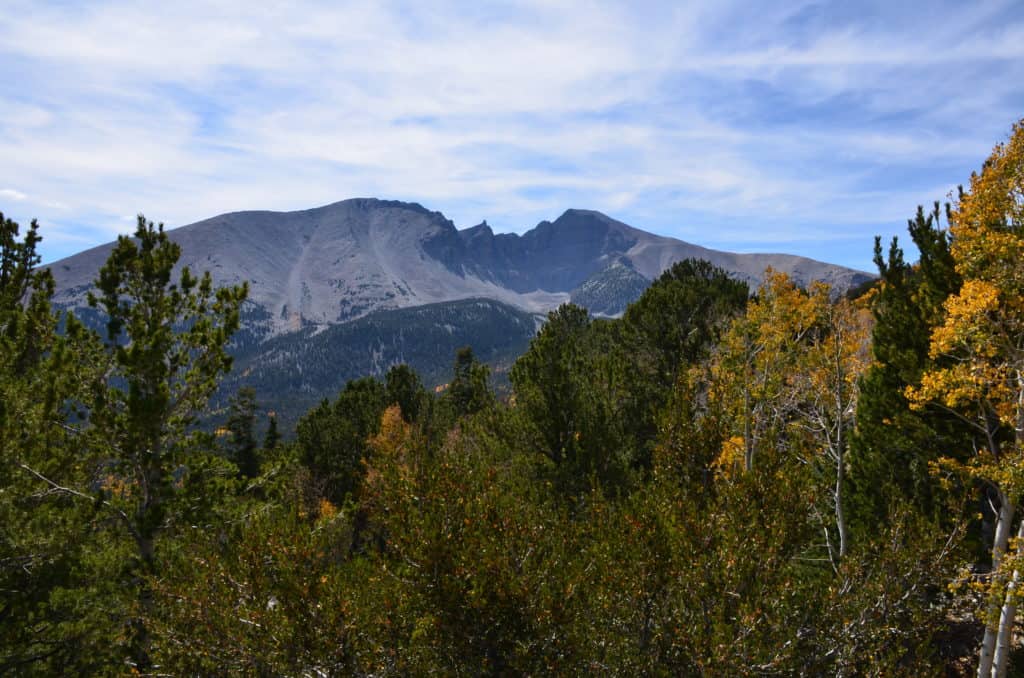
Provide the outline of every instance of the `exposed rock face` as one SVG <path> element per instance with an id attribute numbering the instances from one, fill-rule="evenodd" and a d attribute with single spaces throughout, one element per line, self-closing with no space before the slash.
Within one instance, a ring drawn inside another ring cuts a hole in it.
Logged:
<path id="1" fill-rule="evenodd" d="M 574 304 L 587 308 L 593 315 L 616 317 L 624 312 L 630 302 L 637 300 L 651 282 L 635 270 L 627 260 L 620 260 L 591 276 L 570 293 L 570 299 Z"/>
<path id="2" fill-rule="evenodd" d="M 467 344 L 500 375 L 527 346 L 547 311 L 570 299 L 597 315 L 618 316 L 661 272 L 682 258 L 704 258 L 755 285 L 768 265 L 788 273 L 801 283 L 824 279 L 842 292 L 871 278 L 865 273 L 790 255 L 736 254 L 711 250 L 639 230 L 594 211 L 572 210 L 521 235 L 496 233 L 485 223 L 460 231 L 443 215 L 416 204 L 370 199 L 352 199 L 310 210 L 284 213 L 257 211 L 226 214 L 169 231 L 182 250 L 180 264 L 198 272 L 209 270 L 219 286 L 249 281 L 251 295 L 243 308 L 242 327 L 231 343 L 236 366 L 216 397 L 221 407 L 240 385 L 256 386 L 263 406 L 278 413 L 286 430 L 319 399 L 333 397 L 349 378 L 368 375 L 382 376 L 391 365 L 407 361 L 432 385 L 448 378 L 454 348 Z M 80 308 L 113 246 L 111 242 L 49 265 L 57 280 L 57 305 Z M 103 320 L 95 310 L 82 310 L 83 320 L 101 328 Z"/>
<path id="3" fill-rule="evenodd" d="M 491 298 L 530 312 L 546 312 L 575 295 L 581 301 L 603 289 L 598 314 L 619 314 L 633 292 L 643 291 L 639 279 L 652 280 L 673 263 L 688 257 L 704 258 L 747 281 L 758 283 L 767 265 L 788 273 L 801 283 L 824 279 L 841 291 L 868 279 L 868 274 L 804 258 L 780 254 L 738 254 L 716 251 L 638 230 L 595 211 L 569 210 L 553 222 L 545 221 L 523 235 L 494 234 L 486 222 L 459 232 L 450 220 L 417 204 L 371 199 L 352 199 L 313 209 L 286 213 L 259 211 L 229 213 L 169 231 L 170 237 L 182 246 L 181 264 L 195 271 L 209 270 L 218 284 L 250 283 L 250 299 L 258 310 L 260 336 L 281 334 L 312 325 L 325 326 L 353 320 L 374 311 L 473 298 Z M 113 246 L 109 243 L 51 264 L 58 283 L 57 303 L 78 307 Z"/>

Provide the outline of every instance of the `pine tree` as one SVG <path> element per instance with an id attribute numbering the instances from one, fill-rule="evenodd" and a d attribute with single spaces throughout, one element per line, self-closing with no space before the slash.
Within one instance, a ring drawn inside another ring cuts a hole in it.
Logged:
<path id="1" fill-rule="evenodd" d="M 495 400 L 489 386 L 489 370 L 487 366 L 476 359 L 471 347 L 467 346 L 457 350 L 453 367 L 453 377 L 443 397 L 451 405 L 456 417 L 462 417 L 477 413 L 493 405 Z"/>
<path id="2" fill-rule="evenodd" d="M 281 434 L 279 433 L 276 414 L 271 413 L 268 417 L 268 425 L 262 446 L 264 453 L 270 452 L 276 450 L 281 440 Z"/>
<path id="3" fill-rule="evenodd" d="M 98 376 L 102 362 L 97 343 L 71 315 L 64 318 L 64 334 L 56 332 L 61 319 L 50 306 L 54 282 L 49 270 L 37 268 L 39 235 L 35 221 L 20 240 L 18 224 L 0 215 L 0 469 L 0 599 L 0 674 L 100 673 L 114 660 L 119 630 L 107 611 L 121 606 L 115 551 L 94 539 L 104 517 L 92 486 L 95 459 L 87 452 L 80 413 L 88 395 L 81 386 Z"/>
<path id="4" fill-rule="evenodd" d="M 89 422 L 94 444 L 110 459 L 105 505 L 113 511 L 135 545 L 133 578 L 139 594 L 140 614 L 133 622 L 132 662 L 140 669 L 149 667 L 149 637 L 145 617 L 152 612 L 152 599 L 146 578 L 159 572 L 158 538 L 175 518 L 175 499 L 198 471 L 197 439 L 189 429 L 217 387 L 218 378 L 230 369 L 231 359 L 225 347 L 239 324 L 239 309 L 247 293 L 247 285 L 215 289 L 209 272 L 197 278 L 184 266 L 175 282 L 173 275 L 181 248 L 167 237 L 162 224 L 156 226 L 140 215 L 133 239 L 122 235 L 99 273 L 97 294 L 89 293 L 89 304 L 107 314 L 104 378 L 96 382 L 89 405 Z"/>
<path id="5" fill-rule="evenodd" d="M 255 388 L 250 387 L 241 387 L 235 397 L 232 398 L 229 407 L 229 416 L 225 426 L 230 436 L 227 447 L 228 457 L 237 467 L 242 478 L 253 478 L 259 475 L 260 462 L 254 428 L 257 408 Z"/>
<path id="6" fill-rule="evenodd" d="M 403 419 L 408 423 L 418 420 L 423 404 L 423 400 L 427 395 L 419 376 L 408 364 L 399 364 L 390 368 L 385 376 L 388 403 L 399 404 Z"/>
<path id="7" fill-rule="evenodd" d="M 311 472 L 315 481 L 322 486 L 323 496 L 335 504 L 340 504 L 359 487 L 365 474 L 365 463 L 370 452 L 367 440 L 378 431 L 382 414 L 387 404 L 386 389 L 380 381 L 369 377 L 349 381 L 333 404 L 325 400 L 301 419 L 296 428 L 296 439 L 300 460 Z"/>
<path id="8" fill-rule="evenodd" d="M 945 451 L 970 449 L 971 431 L 956 417 L 938 408 L 911 409 L 904 392 L 908 386 L 918 384 L 922 373 L 936 364 L 929 354 L 930 334 L 945 316 L 944 301 L 960 289 L 961 279 L 952 262 L 949 233 L 942 228 L 940 204 L 936 203 L 929 214 L 919 207 L 915 218 L 908 221 L 908 231 L 921 256 L 913 266 L 905 261 L 903 251 L 894 237 L 885 258 L 879 237 L 875 241 L 875 261 L 881 279 L 867 298 L 874 320 L 871 342 L 873 362 L 862 379 L 855 434 L 851 442 L 850 467 L 852 518 L 855 528 L 871 533 L 886 516 L 893 503 L 908 503 L 927 515 L 943 515 L 936 477 L 929 472 L 929 464 Z M 950 207 L 946 206 L 947 222 Z"/>
<path id="9" fill-rule="evenodd" d="M 586 337 L 591 322 L 586 309 L 572 304 L 565 304 L 548 314 L 547 321 L 530 344 L 529 350 L 516 361 L 509 376 L 515 391 L 516 405 L 536 426 L 542 440 L 541 451 L 556 465 L 566 462 L 573 466 L 579 462 L 587 443 L 581 440 L 589 412 L 585 412 L 589 378 Z"/>

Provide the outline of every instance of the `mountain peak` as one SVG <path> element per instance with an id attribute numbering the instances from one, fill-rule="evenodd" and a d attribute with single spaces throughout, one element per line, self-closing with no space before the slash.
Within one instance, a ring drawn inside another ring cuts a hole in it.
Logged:
<path id="1" fill-rule="evenodd" d="M 489 297 L 535 313 L 556 307 L 587 280 L 593 281 L 587 290 L 615 291 L 615 303 L 606 309 L 618 308 L 620 291 L 631 292 L 645 279 L 652 280 L 674 263 L 685 258 L 703 258 L 756 285 L 768 265 L 792 275 L 800 284 L 823 279 L 842 291 L 870 277 L 865 274 L 796 256 L 722 253 L 639 230 L 597 211 L 573 208 L 523 234 L 496 234 L 486 221 L 460 231 L 442 214 L 412 202 L 357 197 L 306 210 L 287 212 L 254 211 L 225 214 L 167 232 L 182 248 L 181 264 L 197 271 L 210 270 L 218 285 L 250 281 L 250 306 L 260 312 L 267 334 L 287 332 L 310 324 L 320 326 L 345 322 L 378 310 L 477 297 Z M 57 302 L 67 306 L 81 305 L 112 245 L 105 245 L 50 265 L 58 284 Z"/>
<path id="2" fill-rule="evenodd" d="M 605 221 L 614 221 L 612 218 L 599 211 L 586 209 L 574 208 L 567 209 L 555 220 L 556 222 L 574 218 L 590 218 Z"/>
<path id="3" fill-rule="evenodd" d="M 492 238 L 494 235 L 493 229 L 489 225 L 485 219 L 482 222 L 476 225 L 460 231 L 459 234 L 465 239 L 474 239 L 480 237 Z"/>

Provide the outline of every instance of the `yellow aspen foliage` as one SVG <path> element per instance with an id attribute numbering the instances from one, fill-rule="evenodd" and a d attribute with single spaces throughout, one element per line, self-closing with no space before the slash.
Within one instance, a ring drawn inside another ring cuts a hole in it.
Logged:
<path id="1" fill-rule="evenodd" d="M 848 538 L 842 489 L 848 448 L 859 391 L 859 379 L 869 364 L 870 313 L 846 298 L 833 301 L 829 285 L 818 283 L 803 291 L 787 275 L 768 269 L 763 283 L 744 315 L 730 324 L 712 364 L 709 397 L 724 413 L 726 438 L 712 467 L 722 476 L 733 477 L 738 466 L 747 471 L 755 469 L 757 457 L 794 460 L 827 470 L 828 486 L 821 494 L 828 497 L 830 505 L 817 512 L 823 516 L 834 515 L 834 530 L 838 538 L 834 558 L 846 556 Z M 825 526 L 829 534 L 833 526 Z"/>
<path id="2" fill-rule="evenodd" d="M 380 430 L 377 434 L 370 437 L 367 442 L 373 454 L 365 463 L 368 469 L 363 484 L 363 493 L 367 499 L 379 493 L 386 477 L 397 474 L 399 482 L 411 481 L 413 473 L 411 460 L 409 456 L 412 442 L 412 427 L 402 419 L 401 408 L 397 405 L 391 405 L 382 413 Z"/>
<path id="3" fill-rule="evenodd" d="M 1024 241 L 1019 230 L 1024 226 L 1024 119 L 1014 124 L 1010 140 L 996 146 L 980 173 L 972 175 L 970 190 L 964 197 L 954 215 L 952 252 L 956 260 L 957 270 L 966 278 L 976 278 L 988 281 L 1003 289 L 1024 287 Z M 1019 297 L 1010 301 L 1019 308 L 1024 301 Z"/>
<path id="4" fill-rule="evenodd" d="M 1016 610 L 1019 559 L 1024 553 L 1024 540 L 1016 547 L 1009 538 L 1010 527 L 1024 491 L 1024 120 L 1014 125 L 1009 142 L 997 145 L 951 215 L 952 253 L 956 269 L 964 281 L 960 292 L 945 301 L 946 320 L 931 333 L 930 353 L 939 366 L 923 375 L 919 386 L 908 388 L 906 394 L 913 407 L 940 406 L 957 413 L 976 428 L 986 445 L 962 471 L 995 491 L 999 509 L 992 550 L 993 574 L 984 582 L 989 604 L 984 616 L 987 628 L 980 652 L 979 675 L 1003 675 L 1012 640 L 1011 636 Z M 1024 537 L 1024 525 L 1017 537 Z"/>
<path id="5" fill-rule="evenodd" d="M 920 408 L 936 402 L 950 409 L 972 410 L 964 416 L 973 417 L 995 415 L 1002 424 L 1019 430 L 1024 422 L 1024 380 L 1024 209 L 1024 124 L 1024 120 L 1015 125 L 1008 143 L 997 145 L 980 173 L 972 176 L 970 191 L 963 196 L 952 216 L 952 251 L 957 271 L 965 278 L 960 292 L 945 301 L 946 321 L 932 333 L 930 351 L 932 359 L 947 358 L 946 366 L 926 372 L 919 387 L 908 388 L 907 395 L 913 406 Z M 978 421 L 979 427 L 986 431 L 990 424 Z M 1016 445 L 1020 445 L 1022 431 L 1018 430 Z M 990 446 L 990 452 L 999 457 L 999 451 Z"/>
<path id="6" fill-rule="evenodd" d="M 321 521 L 329 521 L 335 517 L 338 513 L 337 507 L 329 500 L 321 496 L 318 507 L 318 516 Z"/>
<path id="7" fill-rule="evenodd" d="M 381 424 L 379 432 L 368 440 L 369 445 L 376 455 L 383 457 L 391 457 L 402 456 L 410 437 L 411 427 L 402 417 L 401 408 L 397 405 L 390 405 L 383 413 L 381 417 Z"/>
<path id="8" fill-rule="evenodd" d="M 743 471 L 744 459 L 744 439 L 740 436 L 732 436 L 723 442 L 720 455 L 710 464 L 717 474 L 729 478 L 734 477 Z"/>
<path id="9" fill-rule="evenodd" d="M 791 384 L 810 333 L 819 325 L 822 310 L 829 305 L 829 287 L 816 283 L 808 293 L 801 289 L 785 274 L 768 268 L 764 282 L 749 305 L 745 314 L 732 323 L 723 338 L 711 370 L 711 397 L 724 405 L 735 425 L 735 432 L 743 442 L 744 465 L 748 470 L 753 466 L 755 454 L 772 448 L 772 439 L 778 437 L 797 404 L 797 395 Z"/>

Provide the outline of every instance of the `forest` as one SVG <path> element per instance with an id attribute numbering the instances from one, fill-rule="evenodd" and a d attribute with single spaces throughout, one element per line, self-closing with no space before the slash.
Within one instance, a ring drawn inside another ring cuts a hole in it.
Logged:
<path id="1" fill-rule="evenodd" d="M 88 303 L 107 320 L 102 333 L 50 305 L 55 283 L 36 253 L 40 230 L 0 218 L 0 675 L 340 675 L 1005 676 L 1024 669 L 1017 614 L 1024 544 L 1024 226 L 1024 119 L 949 204 L 917 209 L 907 227 L 919 259 L 910 262 L 899 242 L 874 242 L 878 281 L 842 297 L 820 283 L 804 289 L 770 269 L 756 290 L 702 261 L 686 260 L 667 270 L 619 319 L 596 319 L 572 303 L 554 310 L 510 371 L 511 393 L 495 395 L 485 366 L 468 347 L 456 352 L 448 385 L 435 393 L 406 365 L 392 366 L 383 381 L 361 377 L 304 415 L 293 432 L 280 430 L 251 387 L 237 390 L 222 428 L 202 427 L 212 394 L 231 369 L 229 350 L 247 287 L 215 288 L 208 274 L 173 270 L 180 251 L 159 226 L 140 216 L 134 237 L 122 237 L 98 275 Z"/>

